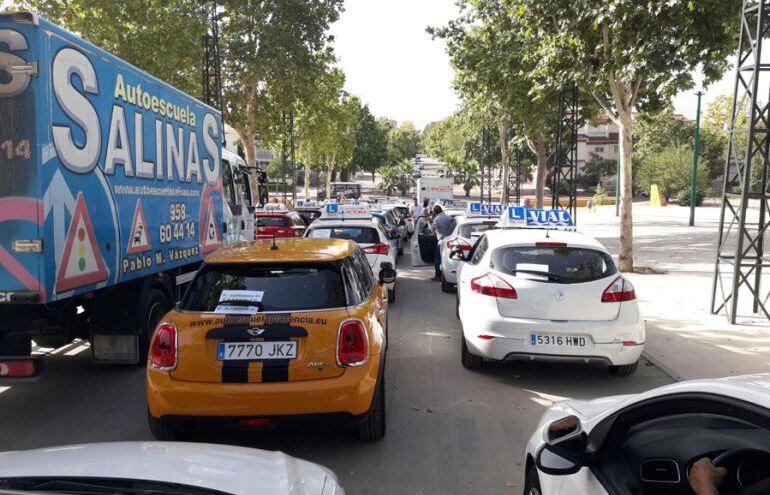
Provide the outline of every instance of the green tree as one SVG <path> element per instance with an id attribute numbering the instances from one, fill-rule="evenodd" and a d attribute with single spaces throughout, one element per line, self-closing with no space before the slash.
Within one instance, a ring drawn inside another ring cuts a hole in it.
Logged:
<path id="1" fill-rule="evenodd" d="M 662 194 L 667 200 L 683 196 L 689 197 L 691 186 L 693 151 L 690 146 L 684 145 L 664 148 L 652 154 L 641 161 L 637 175 L 637 185 L 649 193 L 650 186 L 654 184 L 658 185 Z M 709 180 L 708 171 L 703 168 L 699 168 L 696 181 L 698 191 L 706 191 L 709 186 Z"/>
<path id="2" fill-rule="evenodd" d="M 411 176 L 412 172 L 412 167 L 410 159 L 402 159 L 398 164 L 384 166 L 379 169 L 382 179 L 381 188 L 386 195 L 390 195 L 397 191 L 404 195 L 408 193 L 410 188 L 414 185 L 414 181 Z"/>
<path id="3" fill-rule="evenodd" d="M 37 12 L 94 44 L 187 93 L 200 97 L 202 92 L 202 71 L 203 49 L 201 40 L 207 29 L 206 14 L 201 2 L 190 0 L 150 0 L 134 1 L 94 0 L 18 0 L 11 3 L 15 8 Z"/>
<path id="4" fill-rule="evenodd" d="M 374 182 L 374 173 L 386 160 L 388 151 L 387 146 L 388 142 L 387 129 L 380 124 L 376 120 L 369 110 L 368 105 L 362 105 L 359 111 L 359 116 L 357 124 L 355 141 L 356 141 L 350 164 L 351 171 L 361 170 L 372 173 L 372 182 Z"/>
<path id="5" fill-rule="evenodd" d="M 645 2 L 621 0 L 598 2 L 586 0 L 505 0 L 505 4 L 531 42 L 525 44 L 528 59 L 536 66 L 533 75 L 539 90 L 547 92 L 563 81 L 565 73 L 574 73 L 582 91 L 590 94 L 620 129 L 621 159 L 621 222 L 619 264 L 622 271 L 633 271 L 632 170 L 634 110 L 659 108 L 678 92 L 693 87 L 692 74 L 700 67 L 706 84 L 719 78 L 727 67 L 726 57 L 736 47 L 742 2 L 738 0 L 709 0 L 698 2 L 683 0 Z"/>
<path id="6" fill-rule="evenodd" d="M 411 159 L 418 153 L 420 145 L 420 133 L 415 128 L 412 122 L 407 121 L 396 127 L 390 128 L 387 136 L 388 140 L 387 145 L 387 160 L 389 164 L 394 165 L 399 163 L 406 159 Z"/>
<path id="7" fill-rule="evenodd" d="M 635 124 L 634 139 L 634 155 L 641 161 L 652 154 L 673 146 L 692 146 L 694 141 L 694 123 L 687 120 L 683 117 L 675 114 L 671 106 L 667 105 L 661 111 L 643 113 L 638 116 Z"/>
<path id="8" fill-rule="evenodd" d="M 480 177 L 478 167 L 476 163 L 463 160 L 456 161 L 452 160 L 447 162 L 444 171 L 441 176 L 453 178 L 455 184 L 461 184 L 465 193 L 465 197 L 469 197 L 472 188 L 480 184 Z"/>
<path id="9" fill-rule="evenodd" d="M 703 115 L 701 125 L 701 156 L 712 178 L 717 178 L 724 173 L 727 151 L 729 143 L 729 130 L 732 124 L 733 99 L 732 95 L 719 95 L 710 102 Z M 739 101 L 738 117 L 735 125 L 736 129 L 747 129 L 749 125 L 749 101 Z M 748 141 L 744 135 L 736 135 L 736 150 L 739 157 L 744 158 Z"/>
<path id="10" fill-rule="evenodd" d="M 290 109 L 299 109 L 304 102 L 314 97 L 318 80 L 324 77 L 334 59 L 331 47 L 332 37 L 328 32 L 330 24 L 337 20 L 342 9 L 342 0 L 221 0 L 221 39 L 224 104 L 224 118 L 235 128 L 244 147 L 248 165 L 255 165 L 257 140 L 267 146 L 277 144 L 284 132 L 283 121 Z"/>

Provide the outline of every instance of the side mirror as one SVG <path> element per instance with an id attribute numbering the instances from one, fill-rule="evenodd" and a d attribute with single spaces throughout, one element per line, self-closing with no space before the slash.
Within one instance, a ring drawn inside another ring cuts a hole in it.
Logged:
<path id="1" fill-rule="evenodd" d="M 397 274 L 396 271 L 393 267 L 392 263 L 388 262 L 382 262 L 380 266 L 381 268 L 379 275 L 380 282 L 383 284 L 389 284 L 395 282 Z"/>
<path id="2" fill-rule="evenodd" d="M 550 475 L 569 475 L 578 472 L 583 466 L 587 445 L 586 435 L 578 418 L 573 415 L 556 421 L 548 425 L 545 435 L 545 444 L 537 454 L 536 463 L 537 467 L 543 472 Z"/>
<path id="3" fill-rule="evenodd" d="M 468 259 L 465 252 L 458 246 L 459 247 L 452 248 L 452 249 L 449 255 L 449 258 L 453 260 L 458 261 L 464 262 L 468 260 Z"/>

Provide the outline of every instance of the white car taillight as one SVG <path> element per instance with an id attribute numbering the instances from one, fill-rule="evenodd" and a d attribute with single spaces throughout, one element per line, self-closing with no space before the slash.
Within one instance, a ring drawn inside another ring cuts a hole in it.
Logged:
<path id="1" fill-rule="evenodd" d="M 517 299 L 517 292 L 513 287 L 500 277 L 492 273 L 487 273 L 487 274 L 472 279 L 470 284 L 472 291 L 484 295 L 507 299 Z"/>
<path id="2" fill-rule="evenodd" d="M 601 301 L 607 303 L 624 302 L 634 300 L 637 298 L 636 297 L 633 285 L 626 279 L 622 276 L 618 276 L 605 290 L 602 295 Z"/>
<path id="3" fill-rule="evenodd" d="M 386 255 L 389 253 L 389 246 L 384 243 L 379 243 L 361 249 L 365 254 L 369 254 Z"/>
<path id="4" fill-rule="evenodd" d="M 455 238 L 447 242 L 447 247 L 451 250 L 455 248 L 459 248 L 462 252 L 469 252 L 472 250 L 472 246 L 468 242 L 463 239 L 459 238 Z"/>
<path id="5" fill-rule="evenodd" d="M 164 322 L 159 325 L 155 333 L 151 346 L 150 365 L 155 368 L 164 371 L 170 371 L 175 369 L 177 365 L 177 326 L 173 323 Z"/>

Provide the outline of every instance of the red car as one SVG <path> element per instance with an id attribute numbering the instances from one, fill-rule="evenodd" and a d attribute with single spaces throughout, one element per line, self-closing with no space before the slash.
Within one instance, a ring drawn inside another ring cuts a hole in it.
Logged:
<path id="1" fill-rule="evenodd" d="M 282 212 L 257 212 L 255 226 L 256 231 L 254 236 L 258 239 L 267 239 L 275 236 L 276 238 L 299 237 L 303 237 L 307 224 L 303 218 L 297 213 L 293 211 L 284 211 Z"/>

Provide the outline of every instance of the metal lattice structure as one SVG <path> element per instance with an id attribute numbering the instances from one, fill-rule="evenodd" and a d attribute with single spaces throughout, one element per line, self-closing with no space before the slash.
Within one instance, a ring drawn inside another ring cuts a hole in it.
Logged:
<path id="1" fill-rule="evenodd" d="M 739 306 L 739 296 L 743 294 L 751 297 L 752 312 L 762 314 L 770 320 L 770 314 L 766 306 L 768 294 L 762 295 L 761 283 L 764 269 L 769 266 L 764 252 L 765 238 L 768 227 L 768 191 L 770 168 L 770 104 L 767 100 L 770 90 L 770 64 L 763 61 L 763 44 L 770 31 L 770 0 L 744 0 L 741 19 L 741 31 L 737 53 L 737 61 L 732 114 L 729 131 L 729 143 L 723 182 L 720 221 L 712 294 L 711 309 L 713 314 L 725 312 L 730 323 L 735 324 L 738 312 L 748 308 Z"/>
<path id="2" fill-rule="evenodd" d="M 577 139 L 579 114 L 578 109 L 578 87 L 573 85 L 570 89 L 562 89 L 560 93 L 559 112 L 556 141 L 556 150 L 554 154 L 554 166 L 551 185 L 552 197 L 552 208 L 559 208 L 567 210 L 576 222 Z M 566 199 L 566 204 L 562 203 Z"/>
<path id="3" fill-rule="evenodd" d="M 508 181 L 504 185 L 503 204 L 511 204 L 520 205 L 521 201 L 521 158 L 519 146 L 514 147 L 510 145 L 511 141 L 516 137 L 516 129 L 512 126 L 506 135 L 506 139 L 509 144 L 507 157 L 509 170 L 508 173 Z M 513 160 L 515 152 L 515 163 Z"/>
<path id="4" fill-rule="evenodd" d="M 207 4 L 206 14 L 209 25 L 209 30 L 203 37 L 204 56 L 203 73 L 203 99 L 207 104 L 223 111 L 222 81 L 221 72 L 221 60 L 219 46 L 219 35 L 217 7 L 216 1 L 212 1 Z"/>

